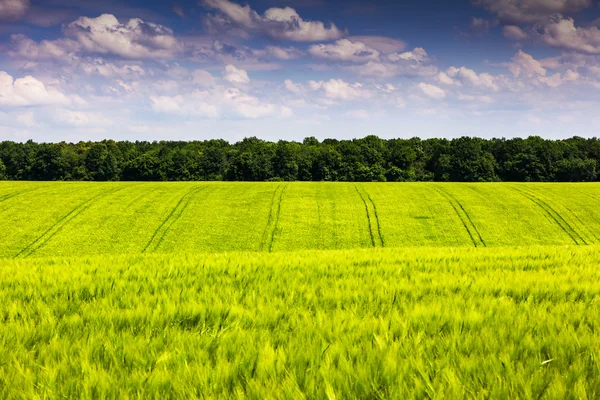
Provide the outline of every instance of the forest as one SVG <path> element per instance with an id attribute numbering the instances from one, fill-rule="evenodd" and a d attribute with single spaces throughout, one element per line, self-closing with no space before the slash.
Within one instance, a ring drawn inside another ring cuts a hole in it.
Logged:
<path id="1" fill-rule="evenodd" d="M 68 143 L 0 142 L 0 180 L 69 181 L 332 181 L 366 182 L 373 181 L 403 182 L 408 181 L 483 182 L 505 181 L 512 182 L 589 182 L 598 180 L 598 165 L 600 161 L 600 139 L 575 137 L 562 140 L 548 140 L 537 136 L 509 139 L 485 139 L 470 137 L 451 139 L 383 139 L 376 136 L 368 136 L 358 139 L 346 140 L 306 138 L 301 142 L 287 141 L 271 142 L 252 137 L 233 143 L 222 140 L 190 141 L 112 141 Z"/>

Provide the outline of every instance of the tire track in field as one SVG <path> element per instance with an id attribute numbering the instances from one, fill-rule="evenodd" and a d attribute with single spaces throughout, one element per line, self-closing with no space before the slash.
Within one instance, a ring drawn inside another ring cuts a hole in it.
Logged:
<path id="1" fill-rule="evenodd" d="M 2 196 L 0 196 L 0 203 L 1 203 L 17 196 L 18 196 L 38 190 L 47 187 L 45 186 L 38 186 L 40 187 L 35 187 L 30 189 L 19 192 L 13 193 L 9 193 Z"/>
<path id="2" fill-rule="evenodd" d="M 272 201 L 267 224 L 263 233 L 263 239 L 261 245 L 261 251 L 268 250 L 268 252 L 272 252 L 276 234 L 277 234 L 281 210 L 281 206 L 283 198 L 283 195 L 287 187 L 287 184 L 283 185 L 278 185 L 273 194 Z"/>
<path id="3" fill-rule="evenodd" d="M 260 251 L 264 251 L 264 250 L 267 245 L 269 233 L 273 231 L 270 228 L 272 224 L 273 216 L 273 212 L 275 208 L 275 200 L 277 196 L 279 190 L 282 185 L 280 183 L 275 189 L 272 196 L 271 205 L 269 211 L 267 223 L 263 232 L 260 245 Z"/>
<path id="4" fill-rule="evenodd" d="M 573 241 L 576 245 L 580 245 L 582 241 L 582 243 L 586 245 L 588 244 L 584 238 L 552 207 L 547 203 L 536 195 L 532 193 L 515 187 L 511 187 L 511 189 L 519 193 L 537 205 L 560 227 Z"/>
<path id="5" fill-rule="evenodd" d="M 68 213 L 64 215 L 53 225 L 35 240 L 19 252 L 15 257 L 16 258 L 21 256 L 28 257 L 43 247 L 58 233 L 69 223 L 86 210 L 97 200 L 100 198 L 108 196 L 126 188 L 127 187 L 120 187 L 101 193 L 79 204 Z"/>
<path id="6" fill-rule="evenodd" d="M 188 191 L 183 195 L 175 206 L 154 232 L 152 236 L 142 251 L 143 254 L 148 251 L 152 246 L 151 252 L 155 252 L 162 242 L 170 229 L 179 219 L 185 211 L 194 195 L 198 192 L 206 188 L 208 186 L 198 186 Z"/>
<path id="7" fill-rule="evenodd" d="M 432 187 L 445 198 L 447 199 L 450 204 L 461 221 L 470 238 L 472 242 L 475 247 L 483 246 L 484 247 L 488 247 L 483 238 L 481 234 L 469 215 L 460 201 L 459 201 L 452 195 L 446 191 L 434 184 Z"/>
<path id="8" fill-rule="evenodd" d="M 360 187 L 362 190 L 359 190 L 358 185 L 354 183 L 355 190 L 359 195 L 364 205 L 369 227 L 369 233 L 371 240 L 372 247 L 383 247 L 385 246 L 383 237 L 381 231 L 380 223 L 377 211 L 375 204 L 370 196 L 361 184 Z M 370 204 L 373 211 L 369 208 L 369 204 Z"/>

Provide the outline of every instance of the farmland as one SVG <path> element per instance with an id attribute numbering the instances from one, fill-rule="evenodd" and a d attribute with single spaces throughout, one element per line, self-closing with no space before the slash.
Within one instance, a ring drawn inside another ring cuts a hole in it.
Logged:
<path id="1" fill-rule="evenodd" d="M 329 398 L 600 398 L 600 268 L 600 184 L 535 184 L 220 183 L 104 183 L 0 182 L 0 398 Z"/>
<path id="2" fill-rule="evenodd" d="M 600 242 L 600 184 L 468 184 L 284 183 L 40 183 L 0 182 L 0 257 L 82 256 L 104 254 L 125 254 L 185 252 L 262 251 L 270 252 L 315 249 L 326 250 L 379 247 L 452 246 L 490 247 L 499 246 L 592 244 Z"/>
<path id="3" fill-rule="evenodd" d="M 600 291 L 597 246 L 524 247 L 520 248 L 392 249 L 262 253 L 230 253 L 206 255 L 136 255 L 100 257 L 12 259 L 3 262 L 0 271 L 0 398 L 196 398 L 543 398 L 598 398 L 600 394 L 600 313 L 597 302 Z"/>

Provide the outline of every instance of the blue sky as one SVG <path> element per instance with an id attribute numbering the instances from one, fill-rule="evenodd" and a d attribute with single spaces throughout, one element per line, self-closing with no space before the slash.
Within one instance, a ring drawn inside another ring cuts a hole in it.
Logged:
<path id="1" fill-rule="evenodd" d="M 0 0 L 0 140 L 69 141 L 111 139 L 144 140 L 182 140 L 222 138 L 235 142 L 249 135 L 271 140 L 300 140 L 306 136 L 350 138 L 374 134 L 384 137 L 508 137 L 538 135 L 549 138 L 598 136 L 600 95 L 600 9 L 597 0 L 332 1 L 320 0 L 258 0 L 247 3 L 235 0 L 151 1 Z"/>

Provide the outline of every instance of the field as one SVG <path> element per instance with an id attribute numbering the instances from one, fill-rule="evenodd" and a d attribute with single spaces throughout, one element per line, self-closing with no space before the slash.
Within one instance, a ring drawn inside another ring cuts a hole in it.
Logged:
<path id="1" fill-rule="evenodd" d="M 400 399 L 413 398 L 600 398 L 600 184 L 421 184 L 263 183 L 16 183 L 0 182 L 0 399 L 111 398 Z"/>
<path id="2" fill-rule="evenodd" d="M 598 398 L 600 394 L 600 270 L 597 266 L 598 250 L 595 246 L 527 248 L 372 250 L 191 255 L 149 255 L 79 258 L 38 258 L 4 261 L 0 273 L 0 398 L 197 398 L 424 398 Z"/>
<path id="3" fill-rule="evenodd" d="M 600 242 L 600 184 L 455 184 L 299 183 L 12 183 L 0 183 L 0 257 L 59 256 L 179 252 L 266 251 L 324 250 L 378 247 L 493 246 L 591 244 Z"/>

